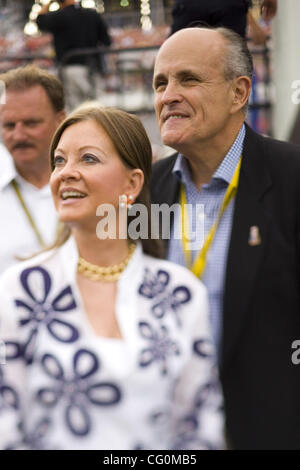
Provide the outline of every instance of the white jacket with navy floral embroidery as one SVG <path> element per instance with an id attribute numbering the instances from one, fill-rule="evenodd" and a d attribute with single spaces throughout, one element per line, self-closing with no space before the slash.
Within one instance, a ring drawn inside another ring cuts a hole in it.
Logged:
<path id="1" fill-rule="evenodd" d="M 0 449 L 211 449 L 223 447 L 223 420 L 221 399 L 209 326 L 206 291 L 203 285 L 186 269 L 169 262 L 144 255 L 139 245 L 118 283 L 116 314 L 122 336 L 122 340 L 96 336 L 85 314 L 79 290 L 76 284 L 77 248 L 72 237 L 63 246 L 12 267 L 1 276 L 0 287 Z"/>

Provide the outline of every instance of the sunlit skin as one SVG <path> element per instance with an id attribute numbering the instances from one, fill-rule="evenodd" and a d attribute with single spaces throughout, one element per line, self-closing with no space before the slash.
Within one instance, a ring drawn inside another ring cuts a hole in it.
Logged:
<path id="1" fill-rule="evenodd" d="M 201 173 L 203 182 L 207 182 L 231 146 L 244 120 L 244 115 L 242 109 L 248 98 L 250 91 L 250 81 L 248 77 L 241 77 L 231 80 L 224 79 L 224 58 L 226 49 L 223 37 L 215 31 L 197 28 L 187 28 L 176 33 L 166 40 L 158 53 L 155 65 L 153 84 L 155 95 L 155 104 L 156 114 L 163 142 L 186 156 L 195 175 Z"/>
<path id="2" fill-rule="evenodd" d="M 18 171 L 25 179 L 39 187 L 45 185 L 48 181 L 50 175 L 49 158 L 49 150 L 51 139 L 55 131 L 59 124 L 65 116 L 64 111 L 56 112 L 53 107 L 47 94 L 42 86 L 38 85 L 22 90 L 8 90 L 6 94 L 6 103 L 2 105 L 0 114 L 3 142 L 14 159 L 15 165 Z"/>

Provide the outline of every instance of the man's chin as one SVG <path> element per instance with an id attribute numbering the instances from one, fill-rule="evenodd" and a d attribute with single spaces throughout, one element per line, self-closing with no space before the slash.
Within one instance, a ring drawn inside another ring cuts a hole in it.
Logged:
<path id="1" fill-rule="evenodd" d="M 37 160 L 39 158 L 35 151 L 33 151 L 33 149 L 26 148 L 24 149 L 17 149 L 11 152 L 11 154 L 16 164 L 21 164 L 32 163 Z"/>
<path id="2" fill-rule="evenodd" d="M 168 133 L 164 134 L 166 135 L 162 135 L 162 140 L 163 144 L 176 150 L 178 149 L 178 146 L 180 146 L 180 140 L 179 136 L 174 134 Z"/>

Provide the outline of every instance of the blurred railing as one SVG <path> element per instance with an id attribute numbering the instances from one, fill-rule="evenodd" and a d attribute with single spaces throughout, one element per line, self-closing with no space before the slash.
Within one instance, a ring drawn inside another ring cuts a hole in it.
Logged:
<path id="1" fill-rule="evenodd" d="M 77 49 L 65 55 L 61 65 L 56 67 L 53 59 L 42 55 L 25 55 L 0 57 L 0 71 L 5 71 L 11 68 L 33 62 L 45 68 L 51 69 L 59 74 L 62 66 L 70 59 L 79 55 L 89 57 L 94 56 L 103 57 L 105 65 L 103 77 L 103 93 L 98 98 L 103 105 L 115 106 L 136 113 L 153 113 L 153 102 L 152 77 L 155 58 L 159 45 L 146 47 L 110 48 Z M 270 49 L 266 47 L 253 47 L 248 43 L 254 59 L 255 70 L 247 120 L 254 129 L 265 134 L 272 135 L 272 89 L 270 65 Z"/>
<path id="2" fill-rule="evenodd" d="M 271 136 L 273 135 L 272 117 L 273 103 L 273 86 L 271 76 L 271 68 L 270 57 L 271 51 L 269 47 L 263 46 L 253 46 L 250 41 L 248 45 L 253 58 L 254 72 L 252 82 L 252 88 L 249 103 L 249 110 L 247 120 L 252 128 L 258 132 Z"/>
<path id="3" fill-rule="evenodd" d="M 103 75 L 104 85 L 104 92 L 97 98 L 105 105 L 115 106 L 133 112 L 153 112 L 153 104 L 152 81 L 154 62 L 159 46 L 135 47 L 125 48 L 119 49 L 115 48 L 77 49 L 65 55 L 58 69 L 60 74 L 61 68 L 71 59 L 78 56 L 94 57 L 98 55 L 98 60 L 104 62 L 104 71 Z"/>

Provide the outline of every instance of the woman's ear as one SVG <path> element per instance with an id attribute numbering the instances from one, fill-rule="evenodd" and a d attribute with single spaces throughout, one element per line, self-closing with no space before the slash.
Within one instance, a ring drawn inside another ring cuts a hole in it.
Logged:
<path id="1" fill-rule="evenodd" d="M 128 188 L 126 192 L 127 194 L 132 196 L 132 198 L 133 202 L 134 202 L 140 193 L 142 189 L 144 182 L 144 174 L 142 170 L 140 169 L 134 169 L 130 171 L 128 184 Z"/>

